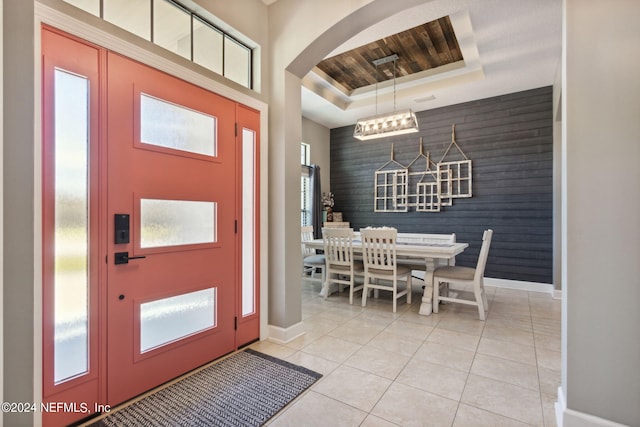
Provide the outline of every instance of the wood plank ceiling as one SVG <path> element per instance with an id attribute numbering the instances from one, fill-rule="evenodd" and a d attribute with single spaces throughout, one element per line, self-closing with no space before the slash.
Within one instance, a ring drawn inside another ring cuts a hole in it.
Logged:
<path id="1" fill-rule="evenodd" d="M 394 54 L 398 55 L 395 73 L 398 78 L 463 60 L 462 54 L 449 17 L 441 18 L 373 42 L 324 60 L 316 66 L 349 91 L 394 78 L 394 63 L 390 62 L 380 65 L 376 68 L 372 61 Z"/>

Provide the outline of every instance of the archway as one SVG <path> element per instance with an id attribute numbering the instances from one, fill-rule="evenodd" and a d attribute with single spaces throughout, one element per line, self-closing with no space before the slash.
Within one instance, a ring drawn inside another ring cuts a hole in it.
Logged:
<path id="1" fill-rule="evenodd" d="M 271 63 L 269 129 L 270 145 L 269 150 L 270 188 L 269 209 L 270 213 L 269 274 L 269 336 L 276 341 L 287 342 L 304 333 L 301 318 L 300 266 L 301 261 L 299 228 L 291 225 L 299 223 L 300 192 L 299 187 L 299 146 L 302 137 L 301 126 L 301 99 L 300 91 L 302 78 L 331 51 L 363 30 L 401 11 L 425 3 L 425 0 L 400 0 L 392 3 L 384 0 L 363 1 L 358 8 L 350 2 L 337 2 L 325 11 L 289 0 L 281 0 L 270 7 L 270 19 L 272 43 L 269 50 Z M 310 31 L 309 23 L 313 23 L 314 32 Z"/>

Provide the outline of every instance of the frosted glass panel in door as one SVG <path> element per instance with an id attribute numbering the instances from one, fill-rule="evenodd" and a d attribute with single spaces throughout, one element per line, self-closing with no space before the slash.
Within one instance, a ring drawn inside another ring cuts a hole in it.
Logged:
<path id="1" fill-rule="evenodd" d="M 242 204 L 243 208 L 242 219 L 242 315 L 245 316 L 255 313 L 255 294 L 256 290 L 255 281 L 255 255 L 256 251 L 255 244 L 255 173 L 256 166 L 255 161 L 255 132 L 248 129 L 243 129 L 242 136 L 242 168 L 243 172 L 242 177 Z"/>
<path id="2" fill-rule="evenodd" d="M 208 243 L 214 243 L 216 239 L 216 210 L 217 204 L 213 202 L 170 200 L 148 199 L 140 199 L 140 248 L 149 248 Z"/>
<path id="3" fill-rule="evenodd" d="M 145 352 L 215 326 L 215 297 L 216 293 L 214 288 L 202 290 L 146 303 L 140 304 L 140 354 Z"/>
<path id="4" fill-rule="evenodd" d="M 55 70 L 55 103 L 54 108 L 55 124 L 55 229 L 54 233 L 55 247 L 54 286 L 54 380 L 56 384 L 80 375 L 88 371 L 88 272 L 88 242 L 89 238 L 88 205 L 88 171 L 89 93 L 88 80 L 84 77 L 60 70 Z"/>
<path id="5" fill-rule="evenodd" d="M 216 118 L 197 111 L 156 98 L 145 94 L 141 94 L 140 105 L 140 142 L 178 150 L 209 156 L 216 156 Z"/>

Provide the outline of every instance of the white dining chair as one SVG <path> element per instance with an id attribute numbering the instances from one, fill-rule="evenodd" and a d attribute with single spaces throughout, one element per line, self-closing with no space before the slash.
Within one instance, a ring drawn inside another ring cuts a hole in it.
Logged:
<path id="1" fill-rule="evenodd" d="M 384 228 L 370 229 L 360 229 L 363 247 L 364 275 L 364 285 L 362 295 L 362 306 L 366 306 L 367 297 L 370 290 L 383 290 L 392 292 L 393 312 L 396 313 L 397 299 L 405 295 L 407 296 L 407 304 L 411 304 L 411 270 L 405 266 L 399 266 L 396 261 L 396 246 L 397 230 L 393 228 Z M 398 280 L 406 281 L 406 290 L 398 291 Z"/>
<path id="2" fill-rule="evenodd" d="M 301 226 L 301 233 L 302 267 L 302 277 L 307 280 L 319 282 L 324 285 L 325 279 L 325 256 L 322 254 L 317 254 L 315 249 L 310 248 L 305 245 L 306 241 L 314 240 L 314 230 L 313 226 Z M 321 278 L 314 277 L 319 269 L 321 272 Z"/>
<path id="3" fill-rule="evenodd" d="M 353 304 L 353 298 L 354 292 L 363 289 L 363 285 L 356 286 L 355 279 L 356 275 L 362 276 L 364 273 L 364 268 L 362 262 L 354 261 L 353 248 L 353 228 L 323 228 L 322 231 L 324 243 L 324 254 L 326 262 L 325 280 L 322 291 L 325 299 L 329 296 L 330 285 L 335 283 L 340 286 L 345 285 L 349 287 L 349 304 Z"/>
<path id="4" fill-rule="evenodd" d="M 483 236 L 483 240 L 476 267 L 474 268 L 458 266 L 445 266 L 436 268 L 433 274 L 433 312 L 438 314 L 439 304 L 440 301 L 444 301 L 478 306 L 480 320 L 485 320 L 488 308 L 488 304 L 484 287 L 483 278 L 492 237 L 493 230 L 489 229 L 484 231 Z M 461 291 L 457 296 L 447 293 L 453 289 L 450 286 L 446 295 L 440 295 L 440 286 L 444 284 L 456 284 L 473 287 L 474 300 L 461 298 Z"/>

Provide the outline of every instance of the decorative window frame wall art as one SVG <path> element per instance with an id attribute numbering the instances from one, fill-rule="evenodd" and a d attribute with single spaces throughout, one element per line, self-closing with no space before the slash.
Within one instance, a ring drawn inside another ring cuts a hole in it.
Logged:
<path id="1" fill-rule="evenodd" d="M 375 171 L 374 178 L 374 212 L 407 212 L 408 176 L 409 175 L 407 167 L 394 160 L 394 149 L 392 143 L 391 152 L 391 159 Z M 385 169 L 391 165 L 396 169 Z"/>
<path id="2" fill-rule="evenodd" d="M 451 142 L 437 165 L 438 175 L 442 171 L 449 171 L 450 180 L 441 190 L 443 197 L 458 198 L 467 198 L 472 197 L 472 162 L 467 157 L 455 140 L 455 123 L 452 127 L 452 137 Z M 443 161 L 449 154 L 452 147 L 455 147 L 464 160 Z"/>
<path id="3" fill-rule="evenodd" d="M 440 212 L 444 206 L 453 206 L 453 198 L 467 198 L 472 197 L 472 162 L 464 153 L 455 140 L 455 125 L 452 125 L 452 137 L 451 142 L 438 163 L 432 162 L 430 152 L 424 154 L 422 136 L 419 145 L 419 154 L 406 166 L 394 160 L 394 146 L 391 147 L 391 159 L 374 172 L 374 212 L 408 212 L 410 208 L 415 208 L 415 212 Z M 443 161 L 450 153 L 452 147 L 456 148 L 464 160 L 457 160 Z M 415 171 L 421 159 L 425 161 L 424 169 Z M 394 169 L 389 169 L 390 164 Z"/>

